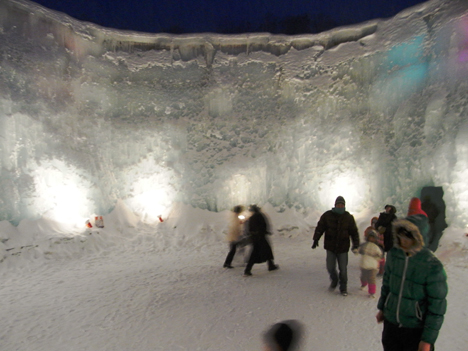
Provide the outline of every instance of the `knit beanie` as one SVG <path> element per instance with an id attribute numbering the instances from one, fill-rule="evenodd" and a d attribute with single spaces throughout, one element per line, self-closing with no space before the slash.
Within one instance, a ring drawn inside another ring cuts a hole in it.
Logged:
<path id="1" fill-rule="evenodd" d="M 388 208 L 390 208 L 389 212 L 390 214 L 394 214 L 396 213 L 396 209 L 395 206 L 391 205 L 389 205 L 387 204 L 384 208 L 386 211 L 388 206 Z"/>
<path id="2" fill-rule="evenodd" d="M 409 216 L 421 214 L 427 217 L 427 215 L 421 208 L 421 202 L 419 198 L 413 197 L 410 201 L 409 205 L 408 212 L 407 216 Z"/>
<path id="3" fill-rule="evenodd" d="M 342 196 L 338 196 L 335 201 L 335 206 L 340 203 L 344 205 L 345 205 L 345 200 Z"/>

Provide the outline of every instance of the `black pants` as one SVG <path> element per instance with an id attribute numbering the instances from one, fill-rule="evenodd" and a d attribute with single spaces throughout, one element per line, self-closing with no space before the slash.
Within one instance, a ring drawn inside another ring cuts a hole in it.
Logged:
<path id="1" fill-rule="evenodd" d="M 236 252 L 237 243 L 235 242 L 231 242 L 230 245 L 230 249 L 227 256 L 225 260 L 224 266 L 230 266 L 232 262 Z"/>
<path id="2" fill-rule="evenodd" d="M 385 320 L 384 325 L 382 337 L 382 342 L 384 351 L 417 351 L 420 343 L 423 330 L 422 328 L 410 328 L 400 327 Z M 431 351 L 435 351 L 434 345 L 431 345 Z"/>

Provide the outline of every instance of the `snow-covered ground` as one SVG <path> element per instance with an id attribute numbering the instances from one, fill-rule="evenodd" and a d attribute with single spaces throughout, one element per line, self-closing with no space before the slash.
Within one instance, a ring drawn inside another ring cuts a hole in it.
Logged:
<path id="1" fill-rule="evenodd" d="M 262 350 L 261 334 L 269 325 L 284 319 L 297 319 L 303 323 L 306 333 L 300 350 L 379 350 L 382 326 L 375 321 L 377 299 L 371 299 L 360 289 L 358 257 L 350 254 L 349 269 L 349 297 L 327 292 L 328 279 L 325 267 L 325 252 L 321 243 L 319 249 L 311 250 L 311 235 L 316 215 L 301 219 L 293 212 L 275 213 L 269 206 L 265 207 L 273 225 L 272 245 L 280 271 L 268 272 L 265 264 L 253 266 L 253 277 L 243 278 L 243 258 L 239 256 L 234 260 L 235 269 L 226 270 L 221 267 L 228 249 L 224 239 L 228 212 L 214 213 L 183 206 L 177 206 L 163 223 L 142 224 L 122 205 L 104 218 L 106 228 L 85 231 L 77 235 L 66 235 L 41 222 L 22 222 L 17 229 L 1 221 L 2 237 L 11 236 L 2 246 L 5 257 L 0 264 L 0 316 L 0 350 L 54 351 L 203 350 Z M 439 351 L 464 351 L 468 342 L 466 327 L 468 296 L 466 292 L 468 239 L 461 230 L 450 227 L 446 231 L 437 254 L 445 264 L 449 281 L 448 312 L 436 346 Z M 361 231 L 365 227 L 369 213 L 355 215 Z M 15 247 L 14 231 L 23 237 L 22 244 Z"/>

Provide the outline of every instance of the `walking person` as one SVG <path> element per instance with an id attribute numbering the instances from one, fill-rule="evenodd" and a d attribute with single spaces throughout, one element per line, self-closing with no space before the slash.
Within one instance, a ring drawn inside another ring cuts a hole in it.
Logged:
<path id="1" fill-rule="evenodd" d="M 384 247 L 384 251 L 387 252 L 392 248 L 393 244 L 392 222 L 397 219 L 395 206 L 386 204 L 384 208 L 384 212 L 380 213 L 379 217 L 375 225 L 375 227 L 379 233 L 383 234 L 384 239 L 383 241 Z"/>
<path id="2" fill-rule="evenodd" d="M 361 291 L 368 287 L 369 297 L 374 298 L 376 291 L 376 277 L 379 270 L 380 261 L 383 256 L 383 250 L 378 244 L 379 238 L 379 234 L 373 229 L 368 231 L 365 238 L 366 242 L 361 245 L 360 246 L 358 251 L 361 256 L 360 262 L 361 276 Z"/>
<path id="3" fill-rule="evenodd" d="M 425 247 L 423 238 L 418 227 L 407 219 L 403 219 L 393 222 L 394 246 L 388 253 L 378 307 L 379 311 L 376 316 L 377 322 L 384 322 L 382 341 L 384 351 L 432 351 L 441 327 L 443 323 L 447 305 L 446 300 L 448 289 L 444 267 L 431 250 Z"/>
<path id="4" fill-rule="evenodd" d="M 269 231 L 269 224 L 266 216 L 262 213 L 260 208 L 256 205 L 251 205 L 249 209 L 252 214 L 248 220 L 247 224 L 248 226 L 248 231 L 252 244 L 252 248 L 249 259 L 245 268 L 244 276 L 250 276 L 252 275 L 251 271 L 254 264 L 259 263 L 267 262 L 269 272 L 280 268 L 274 262 L 273 252 L 266 236 L 266 235 L 271 234 Z"/>
<path id="5" fill-rule="evenodd" d="M 331 283 L 328 290 L 333 292 L 339 283 L 340 292 L 344 296 L 348 296 L 347 287 L 347 283 L 348 279 L 347 275 L 348 255 L 350 247 L 350 239 L 353 243 L 352 249 L 356 254 L 360 243 L 358 231 L 354 217 L 350 213 L 346 211 L 345 204 L 345 200 L 342 196 L 338 196 L 335 201 L 335 206 L 331 210 L 324 212 L 320 218 L 314 233 L 312 249 L 318 247 L 320 238 L 325 234 L 324 245 L 326 252 L 326 266 L 330 277 Z M 336 266 L 338 262 L 339 274 L 337 273 Z"/>
<path id="6" fill-rule="evenodd" d="M 230 218 L 229 226 L 228 230 L 227 239 L 229 243 L 229 251 L 224 263 L 223 267 L 230 269 L 234 267 L 231 264 L 236 252 L 237 245 L 241 235 L 242 231 L 242 220 L 238 217 L 244 210 L 244 206 L 238 205 L 233 208 Z"/>

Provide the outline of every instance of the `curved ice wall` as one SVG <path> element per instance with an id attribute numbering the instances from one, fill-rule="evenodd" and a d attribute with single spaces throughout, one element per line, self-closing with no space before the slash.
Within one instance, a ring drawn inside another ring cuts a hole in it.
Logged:
<path id="1" fill-rule="evenodd" d="M 340 28 L 317 35 L 275 36 L 267 34 L 229 35 L 206 34 L 177 36 L 117 31 L 78 21 L 23 0 L 0 0 L 0 219 L 16 223 L 22 219 L 44 216 L 70 221 L 109 212 L 120 198 L 147 221 L 168 213 L 174 201 L 181 201 L 199 208 L 220 211 L 239 203 L 270 203 L 280 209 L 287 207 L 322 210 L 332 207 L 336 195 L 344 195 L 349 210 L 358 211 L 367 208 L 381 209 L 386 202 L 393 203 L 404 212 L 411 196 L 418 196 L 423 186 L 443 186 L 447 208 L 447 222 L 465 226 L 468 219 L 468 2 L 460 0 L 431 1 L 401 13 L 393 19 Z"/>

